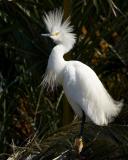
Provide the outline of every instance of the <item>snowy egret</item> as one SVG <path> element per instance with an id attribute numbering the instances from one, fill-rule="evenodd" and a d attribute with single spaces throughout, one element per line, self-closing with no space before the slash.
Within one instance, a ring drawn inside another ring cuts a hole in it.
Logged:
<path id="1" fill-rule="evenodd" d="M 65 61 L 63 57 L 66 53 L 72 49 L 75 42 L 75 34 L 71 32 L 73 32 L 73 28 L 70 24 L 70 22 L 69 17 L 67 20 L 63 21 L 63 14 L 62 10 L 54 10 L 56 11 L 51 11 L 47 14 L 45 14 L 44 19 L 44 21 L 49 33 L 47 34 L 42 34 L 42 36 L 47 36 L 51 38 L 55 43 L 56 45 L 52 50 L 51 54 L 50 54 L 47 67 L 44 78 L 42 82 L 42 83 L 44 87 L 47 85 L 53 87 L 58 84 L 62 85 L 65 94 L 72 108 L 76 114 L 77 115 L 82 118 L 83 116 L 83 120 L 84 122 L 84 114 L 96 124 L 99 125 L 106 125 L 113 120 L 114 117 L 117 116 L 120 111 L 123 104 L 122 101 L 116 101 L 112 98 L 104 87 L 103 85 L 94 71 L 88 66 L 78 61 L 70 60 L 72 61 Z M 81 135 L 83 131 L 81 129 Z M 83 127 L 83 122 L 82 124 Z"/>

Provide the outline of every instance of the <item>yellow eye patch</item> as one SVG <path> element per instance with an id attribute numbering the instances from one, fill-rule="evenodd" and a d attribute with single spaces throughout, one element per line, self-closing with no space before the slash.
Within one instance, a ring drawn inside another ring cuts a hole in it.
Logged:
<path id="1" fill-rule="evenodd" d="M 51 35 L 54 36 L 60 35 L 59 34 L 59 32 L 55 32 Z"/>

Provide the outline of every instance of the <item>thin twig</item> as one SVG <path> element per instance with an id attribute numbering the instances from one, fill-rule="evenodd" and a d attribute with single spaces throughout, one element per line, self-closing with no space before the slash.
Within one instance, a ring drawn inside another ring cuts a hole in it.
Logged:
<path id="1" fill-rule="evenodd" d="M 67 150 L 63 152 L 59 155 L 59 156 L 53 159 L 54 160 L 62 160 L 62 158 L 67 158 L 65 157 L 70 151 L 71 150 Z"/>
<path id="2" fill-rule="evenodd" d="M 41 88 L 40 91 L 37 103 L 36 107 L 34 120 L 34 125 L 36 122 L 36 118 L 39 107 L 41 99 L 41 96 L 43 92 L 43 88 Z"/>
<path id="3" fill-rule="evenodd" d="M 55 108 L 56 108 L 57 111 L 59 105 L 64 93 L 63 89 L 59 97 Z"/>

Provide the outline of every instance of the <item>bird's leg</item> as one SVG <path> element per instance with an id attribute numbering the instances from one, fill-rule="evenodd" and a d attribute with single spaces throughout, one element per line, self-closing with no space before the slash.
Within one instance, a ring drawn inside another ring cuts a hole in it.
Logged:
<path id="1" fill-rule="evenodd" d="M 85 114 L 83 110 L 82 112 L 82 119 L 80 127 L 80 138 L 84 137 L 83 136 L 83 133 L 85 121 Z"/>
<path id="2" fill-rule="evenodd" d="M 79 138 L 76 138 L 75 141 L 74 146 L 77 152 L 80 153 L 82 150 L 84 146 L 83 141 L 83 134 L 84 128 L 85 118 L 85 114 L 83 110 L 82 112 L 83 116 L 82 114 L 82 120 L 80 126 L 80 131 Z"/>

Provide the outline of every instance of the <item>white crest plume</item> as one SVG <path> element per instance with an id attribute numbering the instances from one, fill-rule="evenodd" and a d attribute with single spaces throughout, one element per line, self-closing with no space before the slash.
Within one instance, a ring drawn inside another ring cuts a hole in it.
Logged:
<path id="1" fill-rule="evenodd" d="M 68 38 L 68 43 L 69 41 L 71 45 L 72 43 L 72 47 L 74 45 L 75 41 L 75 34 L 71 32 L 73 32 L 73 27 L 70 23 L 70 17 L 69 17 L 65 20 L 63 22 L 63 19 L 64 13 L 62 9 L 61 8 L 59 9 L 55 9 L 54 11 L 50 11 L 47 13 L 45 13 L 44 18 L 43 17 L 46 26 L 50 34 L 57 32 L 61 32 L 59 33 L 63 35 L 63 39 L 61 39 L 61 43 L 65 43 L 65 41 L 67 41 Z"/>

